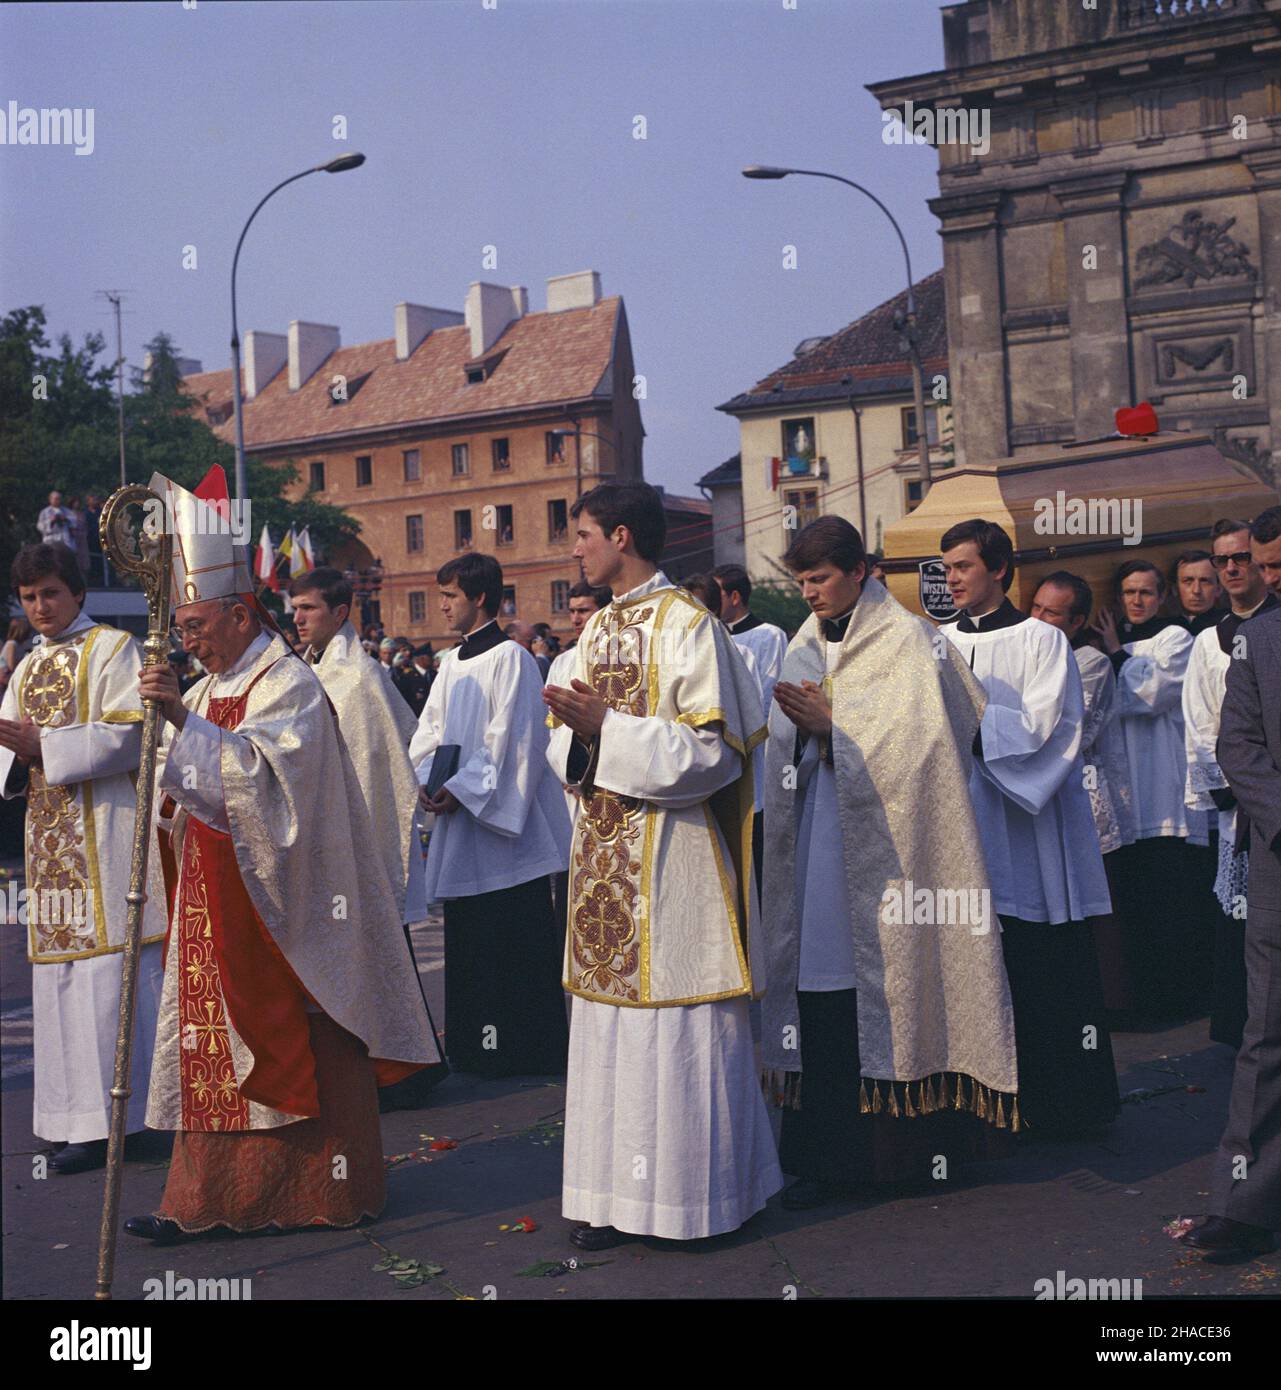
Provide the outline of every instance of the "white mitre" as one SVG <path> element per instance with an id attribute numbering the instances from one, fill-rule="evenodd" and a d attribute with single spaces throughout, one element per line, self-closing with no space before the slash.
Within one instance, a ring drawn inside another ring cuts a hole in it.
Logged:
<path id="1" fill-rule="evenodd" d="M 237 544 L 225 474 L 221 466 L 214 464 L 193 494 L 158 472 L 152 475 L 149 486 L 164 502 L 164 523 L 173 536 L 172 569 L 172 601 L 175 608 L 211 599 L 254 592 L 244 546 Z"/>

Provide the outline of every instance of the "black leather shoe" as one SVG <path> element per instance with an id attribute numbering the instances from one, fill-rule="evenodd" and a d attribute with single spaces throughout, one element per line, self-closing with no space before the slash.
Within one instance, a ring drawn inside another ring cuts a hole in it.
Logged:
<path id="1" fill-rule="evenodd" d="M 611 1248 L 636 1238 L 621 1232 L 611 1226 L 596 1227 L 584 1225 L 572 1229 L 569 1235 L 570 1242 L 578 1248 L 587 1251 L 597 1251 Z"/>
<path id="2" fill-rule="evenodd" d="M 1276 1241 L 1272 1233 L 1265 1228 L 1217 1216 L 1209 1216 L 1203 1224 L 1189 1232 L 1184 1238 L 1184 1243 L 1204 1252 L 1219 1262 L 1230 1263 L 1269 1253 L 1276 1249 Z"/>
<path id="3" fill-rule="evenodd" d="M 50 1165 L 58 1175 L 67 1175 L 100 1169 L 106 1165 L 107 1140 L 100 1140 L 83 1143 L 69 1143 L 50 1158 Z"/>
<path id="4" fill-rule="evenodd" d="M 808 1210 L 837 1203 L 854 1196 L 852 1189 L 818 1180 L 802 1178 L 785 1191 L 780 1200 L 783 1208 L 790 1211 Z"/>
<path id="5" fill-rule="evenodd" d="M 127 1218 L 123 1227 L 125 1232 L 135 1237 L 152 1241 L 155 1245 L 171 1245 L 194 1239 L 194 1235 L 184 1231 L 173 1221 L 154 1215 Z"/>

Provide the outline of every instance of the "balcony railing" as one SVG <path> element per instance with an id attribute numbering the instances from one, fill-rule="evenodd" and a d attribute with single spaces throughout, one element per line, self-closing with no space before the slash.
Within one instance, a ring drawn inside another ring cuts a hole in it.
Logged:
<path id="1" fill-rule="evenodd" d="M 1183 23 L 1230 13 L 1240 13 L 1254 7 L 1253 0 L 1123 0 L 1122 18 L 1124 27 L 1134 28 Z"/>

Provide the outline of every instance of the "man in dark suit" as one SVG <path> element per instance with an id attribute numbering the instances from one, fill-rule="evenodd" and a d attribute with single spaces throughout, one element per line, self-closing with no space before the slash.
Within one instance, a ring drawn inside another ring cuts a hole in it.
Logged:
<path id="1" fill-rule="evenodd" d="M 1211 1216 L 1185 1240 L 1217 1262 L 1234 1262 L 1276 1249 L 1274 1231 L 1281 1222 L 1281 610 L 1274 609 L 1246 621 L 1237 632 L 1227 675 L 1218 742 L 1218 761 L 1249 827 L 1249 878 L 1245 947 L 1248 1018 L 1235 1068 L 1227 1124 L 1215 1158 L 1211 1183 Z M 1256 564 L 1281 558 L 1281 510 L 1275 507 L 1254 520 L 1250 547 Z"/>

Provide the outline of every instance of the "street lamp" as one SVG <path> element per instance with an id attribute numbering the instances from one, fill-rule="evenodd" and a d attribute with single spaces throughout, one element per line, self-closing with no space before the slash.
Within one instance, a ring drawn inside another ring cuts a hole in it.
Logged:
<path id="1" fill-rule="evenodd" d="M 359 167 L 366 161 L 362 153 L 350 153 L 338 156 L 324 164 L 310 168 L 283 181 L 260 200 L 243 228 L 235 248 L 231 278 L 233 401 L 234 407 L 236 443 L 235 470 L 235 490 L 237 498 L 243 499 L 247 492 L 243 423 L 243 409 L 241 383 L 240 344 L 238 331 L 236 301 L 236 274 L 240 252 L 245 236 L 258 212 L 272 196 L 290 183 L 316 172 L 336 173 Z"/>
<path id="2" fill-rule="evenodd" d="M 574 420 L 574 430 L 556 429 L 549 432 L 553 437 L 561 439 L 571 437 L 575 438 L 576 452 L 576 500 L 582 495 L 581 480 L 581 440 L 584 436 L 598 440 L 607 444 L 614 450 L 617 460 L 617 446 L 613 440 L 594 432 L 582 430 L 579 422 Z"/>
<path id="3" fill-rule="evenodd" d="M 792 174 L 827 178 L 844 184 L 865 195 L 877 205 L 893 225 L 903 251 L 907 274 L 907 308 L 903 326 L 911 365 L 918 440 L 918 452 L 922 500 L 928 492 L 932 482 L 929 454 L 928 433 L 924 411 L 924 394 L 921 364 L 917 339 L 916 303 L 908 247 L 898 223 L 885 205 L 867 189 L 851 180 L 828 172 L 771 166 L 749 165 L 742 170 L 743 176 L 750 179 L 777 180 Z"/>

